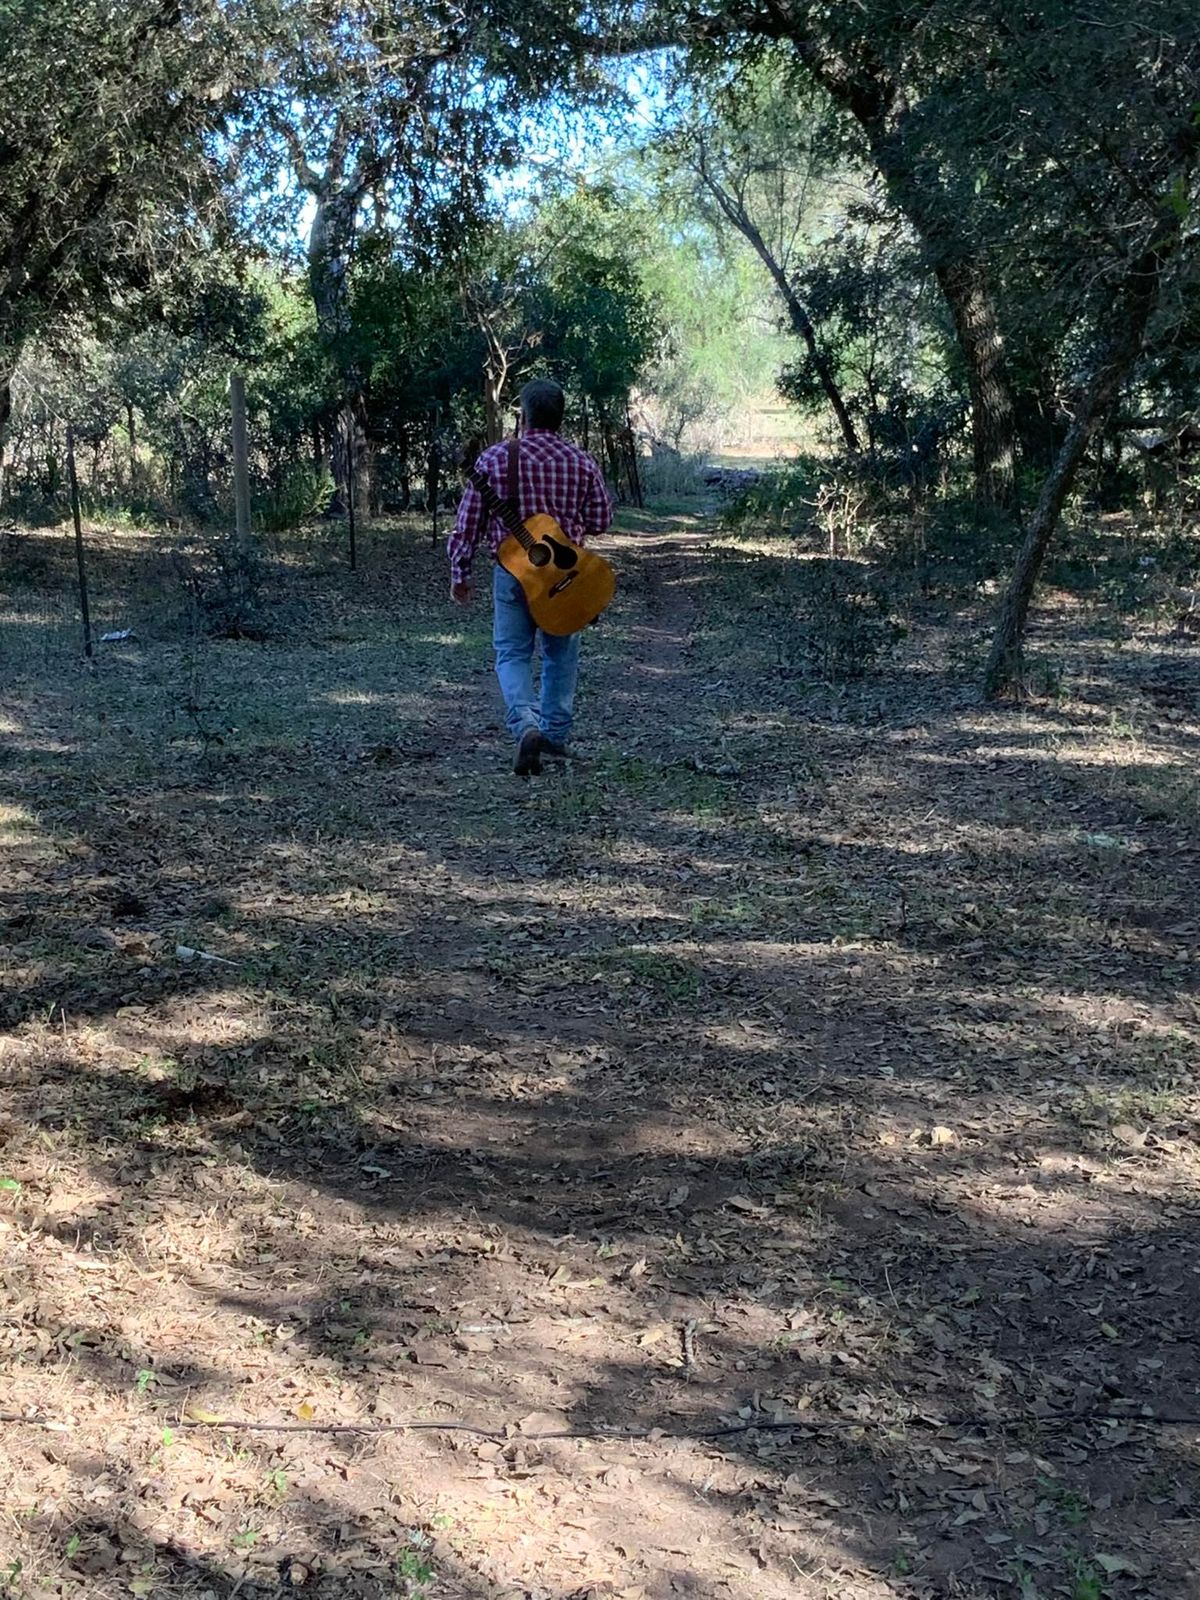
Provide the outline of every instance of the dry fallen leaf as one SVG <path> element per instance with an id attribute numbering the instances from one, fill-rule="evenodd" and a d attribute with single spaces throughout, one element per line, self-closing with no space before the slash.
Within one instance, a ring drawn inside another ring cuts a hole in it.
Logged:
<path id="1" fill-rule="evenodd" d="M 639 1334 L 637 1340 L 638 1345 L 644 1348 L 650 1347 L 658 1343 L 672 1332 L 671 1325 L 660 1323 L 648 1327 Z"/>
<path id="2" fill-rule="evenodd" d="M 199 1423 L 211 1425 L 218 1424 L 223 1420 L 219 1415 L 197 1404 L 192 1404 L 187 1407 L 184 1414 L 187 1419 Z"/>

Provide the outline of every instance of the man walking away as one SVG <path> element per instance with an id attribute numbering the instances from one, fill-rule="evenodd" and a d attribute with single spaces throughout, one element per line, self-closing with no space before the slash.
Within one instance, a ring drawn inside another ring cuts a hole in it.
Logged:
<path id="1" fill-rule="evenodd" d="M 534 697 L 533 656 L 538 633 L 519 581 L 496 562 L 493 574 L 495 666 L 506 708 L 506 723 L 517 745 L 514 771 L 521 776 L 540 774 L 542 755 L 565 757 L 572 724 L 581 635 L 541 635 L 541 695 Z M 554 518 L 570 540 L 581 547 L 588 537 L 600 535 L 611 525 L 613 505 L 598 464 L 584 451 L 560 436 L 566 402 L 562 387 L 550 380 L 527 383 L 520 395 L 521 425 L 518 455 L 518 508 L 523 519 L 542 512 Z M 472 485 L 464 493 L 448 545 L 453 600 L 467 606 L 472 596 L 471 571 L 474 555 L 485 535 L 493 556 L 507 533 L 501 521 L 487 516 L 479 491 Z M 509 445 L 503 441 L 485 450 L 476 465 L 502 500 L 508 496 Z"/>

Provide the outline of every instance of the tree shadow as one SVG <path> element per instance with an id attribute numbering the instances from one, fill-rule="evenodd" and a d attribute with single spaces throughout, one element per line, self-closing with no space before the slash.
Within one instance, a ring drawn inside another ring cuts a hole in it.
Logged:
<path id="1" fill-rule="evenodd" d="M 1196 1403 L 1192 1332 L 1197 1314 L 1193 969 L 1183 835 L 1099 789 L 1086 762 L 988 761 L 1010 738 L 1002 717 L 945 706 L 935 672 L 897 737 L 875 686 L 817 703 L 771 681 L 645 700 L 645 687 L 708 682 L 688 653 L 687 606 L 705 604 L 697 569 L 630 622 L 649 657 L 637 689 L 607 645 L 597 661 L 612 752 L 525 792 L 496 777 L 486 745 L 456 744 L 411 768 L 344 759 L 381 711 L 349 717 L 338 752 L 266 731 L 210 770 L 115 782 L 103 744 L 85 764 L 67 713 L 55 749 L 5 775 L 26 830 L 8 925 L 5 1173 L 22 1186 L 4 1214 L 41 1288 L 14 1347 L 16 1404 L 78 1395 L 77 1428 L 130 1429 L 129 1494 L 148 1493 L 169 1528 L 187 1511 L 147 1489 L 149 1438 L 189 1403 L 258 1420 L 453 1420 L 513 1430 L 497 1442 L 399 1434 L 322 1448 L 318 1484 L 283 1519 L 329 1555 L 326 1593 L 373 1594 L 341 1547 L 365 1540 L 373 1562 L 430 1485 L 472 1529 L 444 1560 L 446 1593 L 578 1593 L 626 1578 L 646 1594 L 820 1594 L 839 1571 L 866 1594 L 996 1595 L 1066 1588 L 1104 1556 L 1128 1562 L 1127 1588 L 1184 1594 L 1195 1559 L 1196 1427 L 1156 1425 L 1141 1412 L 1186 1414 Z M 216 1554 L 239 1529 L 198 1519 L 192 1547 L 144 1529 L 127 1546 L 179 1591 L 286 1593 L 285 1580 Z M 537 1441 L 530 1415 L 593 1431 L 788 1422 L 712 1440 Z M 189 1435 L 210 1473 L 241 1451 L 260 1480 L 276 1468 L 257 1439 Z M 348 1461 L 400 1488 L 397 1517 L 334 1490 Z M 418 616 L 413 669 L 432 669 L 439 636 Z M 80 1553 L 110 1542 L 111 1521 L 79 1521 Z M 579 1585 L 563 1552 L 576 1522 L 588 1556 Z M 238 964 L 175 959 L 174 939 Z M 720 738 L 737 776 L 704 771 Z M 82 1573 L 98 1598 L 117 1566 Z M 117 892 L 141 896 L 141 912 L 117 914 Z M 304 716 L 329 687 L 308 683 Z"/>

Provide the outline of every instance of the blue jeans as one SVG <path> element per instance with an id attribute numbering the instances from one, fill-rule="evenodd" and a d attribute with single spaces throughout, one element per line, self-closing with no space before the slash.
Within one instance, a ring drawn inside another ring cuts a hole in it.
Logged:
<path id="1" fill-rule="evenodd" d="M 518 581 L 497 563 L 494 570 L 494 644 L 497 675 L 506 708 L 506 725 L 516 739 L 533 727 L 557 743 L 565 743 L 571 730 L 578 669 L 580 634 L 563 637 L 540 634 L 542 660 L 540 700 L 535 699 L 533 680 L 533 651 L 539 634 Z"/>

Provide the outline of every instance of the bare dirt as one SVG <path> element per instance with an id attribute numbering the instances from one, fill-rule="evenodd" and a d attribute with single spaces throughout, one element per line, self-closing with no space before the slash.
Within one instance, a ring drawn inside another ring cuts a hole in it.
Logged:
<path id="1" fill-rule="evenodd" d="M 1158 625 L 1124 627 L 1060 594 L 1039 622 L 1039 647 L 1068 664 L 1056 696 L 1015 711 L 977 703 L 978 616 L 926 618 L 883 671 L 849 687 L 817 686 L 790 665 L 782 563 L 687 517 L 646 516 L 613 540 L 622 598 L 588 643 L 579 761 L 524 785 L 507 772 L 482 609 L 465 622 L 442 603 L 442 560 L 412 528 L 380 529 L 355 579 L 320 546 L 288 554 L 283 638 L 258 644 L 204 639 L 145 535 L 111 535 L 93 563 L 100 623 L 137 629 L 88 675 L 75 662 L 67 541 L 29 535 L 4 594 L 3 906 L 0 910 L 0 1411 L 0 1594 L 19 1596 L 579 1597 L 1096 1599 L 1200 1594 L 1197 957 L 1200 944 L 1197 648 Z"/>

